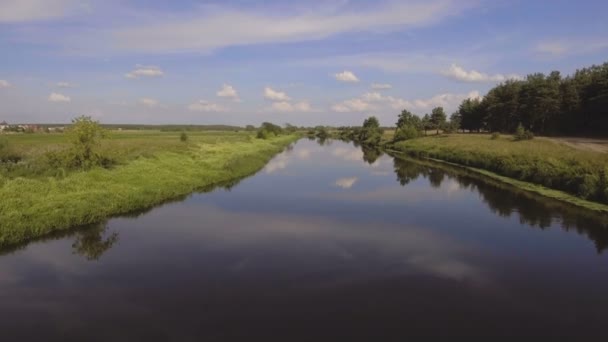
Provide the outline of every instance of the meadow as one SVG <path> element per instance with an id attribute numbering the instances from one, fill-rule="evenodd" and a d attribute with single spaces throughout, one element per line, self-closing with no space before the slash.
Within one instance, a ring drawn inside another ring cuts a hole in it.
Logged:
<path id="1" fill-rule="evenodd" d="M 413 156 L 436 159 L 464 166 L 492 172 L 515 180 L 533 183 L 550 189 L 559 190 L 582 199 L 602 203 L 608 203 L 608 154 L 599 152 L 582 150 L 551 139 L 537 138 L 532 140 L 516 141 L 509 135 L 494 137 L 488 134 L 444 134 L 423 137 L 390 144 L 390 149 Z"/>
<path id="2" fill-rule="evenodd" d="M 2 136 L 7 146 L 4 150 L 20 159 L 15 163 L 4 163 L 0 175 L 0 245 L 5 246 L 16 244 L 57 231 L 102 221 L 113 215 L 123 214 L 147 208 L 176 197 L 182 196 L 211 185 L 234 181 L 258 171 L 276 154 L 297 139 L 297 135 L 284 135 L 267 139 L 256 139 L 251 132 L 189 132 L 187 141 L 180 141 L 180 132 L 143 131 L 131 132 L 120 132 L 114 131 L 101 141 L 98 152 L 112 162 L 106 167 L 97 167 L 87 170 L 57 169 L 48 163 L 48 157 L 69 147 L 68 139 L 62 134 L 19 134 Z"/>

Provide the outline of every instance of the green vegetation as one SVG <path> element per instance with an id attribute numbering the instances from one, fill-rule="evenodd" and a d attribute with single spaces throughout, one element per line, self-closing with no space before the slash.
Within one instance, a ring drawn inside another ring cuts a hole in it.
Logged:
<path id="1" fill-rule="evenodd" d="M 414 156 L 437 159 L 469 167 L 486 170 L 516 180 L 534 183 L 552 189 L 560 190 L 583 199 L 604 203 L 608 203 L 608 155 L 596 152 L 578 150 L 550 140 L 539 138 L 534 140 L 494 139 L 484 134 L 454 134 L 450 135 L 431 136 L 399 142 L 392 145 L 392 149 Z"/>
<path id="2" fill-rule="evenodd" d="M 180 133 L 142 132 L 110 132 L 103 140 L 91 121 L 84 120 L 82 130 L 71 129 L 70 134 L 44 134 L 10 135 L 2 140 L 20 157 L 18 162 L 3 162 L 0 172 L 0 246 L 12 245 L 54 232 L 76 226 L 99 222 L 112 215 L 123 214 L 149 207 L 213 184 L 224 183 L 250 174 L 262 168 L 269 159 L 296 139 L 297 135 L 285 135 L 264 140 L 254 139 L 251 133 L 219 132 L 191 132 L 188 143 L 180 142 Z M 49 161 L 48 155 L 72 155 L 74 150 L 79 151 L 78 160 L 98 160 L 97 155 L 113 163 L 84 163 L 73 168 L 57 169 Z"/>
<path id="3" fill-rule="evenodd" d="M 578 70 L 572 75 L 563 78 L 558 70 L 546 75 L 539 73 L 528 75 L 525 80 L 510 80 L 492 88 L 483 99 L 468 99 L 463 101 L 458 112 L 461 118 L 460 128 L 470 131 L 478 131 L 482 130 L 514 133 L 520 123 L 525 130 L 536 134 L 549 135 L 589 135 L 608 136 L 608 62 L 602 65 Z"/>

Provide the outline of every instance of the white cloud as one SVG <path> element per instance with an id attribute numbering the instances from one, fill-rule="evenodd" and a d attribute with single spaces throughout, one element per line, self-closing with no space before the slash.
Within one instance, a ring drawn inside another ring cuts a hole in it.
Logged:
<path id="1" fill-rule="evenodd" d="M 360 161 L 362 160 L 364 155 L 362 150 L 357 148 L 352 148 L 338 147 L 333 150 L 332 151 L 332 155 L 339 158 L 349 161 Z"/>
<path id="2" fill-rule="evenodd" d="M 522 77 L 514 74 L 508 75 L 499 74 L 491 75 L 473 70 L 468 71 L 461 67 L 455 64 L 452 64 L 449 69 L 443 72 L 442 74 L 447 77 L 459 81 L 464 82 L 477 83 L 500 82 L 505 81 L 509 79 L 522 79 Z"/>
<path id="3" fill-rule="evenodd" d="M 350 8 L 346 2 L 344 7 L 329 11 L 319 8 L 311 8 L 281 16 L 269 11 L 244 11 L 217 7 L 213 8 L 206 7 L 204 11 L 191 11 L 182 15 L 169 15 L 161 17 L 150 14 L 148 20 L 140 20 L 135 24 L 105 33 L 113 44 L 108 47 L 126 51 L 133 51 L 153 53 L 176 51 L 199 51 L 206 52 L 228 46 L 319 40 L 335 35 L 350 32 L 395 31 L 432 24 L 459 13 L 475 5 L 475 1 L 449 0 L 393 1 L 361 10 Z M 227 29 L 226 23 L 239 23 Z"/>
<path id="4" fill-rule="evenodd" d="M 481 98 L 479 91 L 473 91 L 466 94 L 460 94 L 446 93 L 437 95 L 427 99 L 419 99 L 409 100 L 398 98 L 391 96 L 385 96 L 378 92 L 369 92 L 364 94 L 357 98 L 350 99 L 336 104 L 331 107 L 334 112 L 360 112 L 383 111 L 408 109 L 414 111 L 427 111 L 439 106 L 443 107 L 448 111 L 454 111 L 464 99 L 471 98 Z"/>
<path id="5" fill-rule="evenodd" d="M 0 79 L 0 88 L 6 88 L 11 87 L 11 85 L 8 81 Z"/>
<path id="6" fill-rule="evenodd" d="M 219 97 L 228 98 L 234 100 L 232 101 L 240 102 L 240 100 L 237 92 L 235 88 L 230 85 L 226 84 L 225 83 L 222 87 L 216 94 Z"/>
<path id="7" fill-rule="evenodd" d="M 345 70 L 344 72 L 334 74 L 334 78 L 339 81 L 343 82 L 354 83 L 359 82 L 358 78 L 353 72 Z"/>
<path id="8" fill-rule="evenodd" d="M 358 178 L 356 177 L 350 177 L 348 178 L 343 178 L 339 179 L 336 181 L 334 183 L 335 186 L 345 189 L 350 189 L 358 180 Z"/>
<path id="9" fill-rule="evenodd" d="M 17 22 L 43 20 L 55 19 L 63 17 L 78 11 L 81 11 L 86 9 L 79 0 L 2 0 L 0 3 L 0 22 Z"/>
<path id="10" fill-rule="evenodd" d="M 269 109 L 270 111 L 275 112 L 312 112 L 313 110 L 309 102 L 307 101 L 302 101 L 293 103 L 285 101 L 280 101 L 278 102 L 274 102 Z"/>
<path id="11" fill-rule="evenodd" d="M 391 89 L 392 87 L 392 85 L 388 84 L 383 84 L 373 83 L 371 86 L 372 89 L 375 90 L 382 90 Z"/>
<path id="12" fill-rule="evenodd" d="M 154 108 L 159 106 L 159 104 L 160 104 L 158 100 L 150 98 L 143 98 L 139 99 L 139 101 L 140 104 L 146 106 L 150 108 Z"/>
<path id="13" fill-rule="evenodd" d="M 274 101 L 289 101 L 290 97 L 284 92 L 276 91 L 269 87 L 265 87 L 264 92 L 264 97 L 267 99 Z"/>
<path id="14" fill-rule="evenodd" d="M 126 78 L 135 79 L 142 77 L 160 77 L 164 75 L 164 72 L 157 66 L 147 66 L 138 64 L 134 70 L 126 74 L 125 75 Z"/>
<path id="15" fill-rule="evenodd" d="M 542 56 L 561 57 L 569 55 L 582 55 L 596 52 L 608 49 L 608 40 L 604 37 L 586 37 L 582 38 L 571 38 L 549 41 L 541 42 L 535 47 L 535 51 Z"/>
<path id="16" fill-rule="evenodd" d="M 296 152 L 296 156 L 300 159 L 302 160 L 306 160 L 310 159 L 311 153 L 312 153 L 310 149 L 305 148 L 301 148 Z"/>
<path id="17" fill-rule="evenodd" d="M 224 112 L 228 109 L 218 104 L 213 103 L 205 100 L 201 100 L 197 102 L 189 105 L 188 108 L 190 111 L 209 112 Z"/>
<path id="18" fill-rule="evenodd" d="M 289 161 L 288 157 L 284 154 L 281 154 L 275 158 L 268 163 L 264 168 L 266 173 L 270 174 L 284 169 L 288 167 Z"/>
<path id="19" fill-rule="evenodd" d="M 58 93 L 51 93 L 48 98 L 48 101 L 53 102 L 71 102 L 71 98 L 68 96 Z"/>
<path id="20" fill-rule="evenodd" d="M 67 82 L 57 82 L 55 85 L 60 88 L 71 88 L 75 87 L 75 85 L 71 83 Z"/>
<path id="21" fill-rule="evenodd" d="M 371 109 L 371 105 L 367 102 L 359 98 L 353 98 L 355 99 L 350 99 L 334 105 L 331 107 L 333 111 L 338 112 L 364 112 Z"/>

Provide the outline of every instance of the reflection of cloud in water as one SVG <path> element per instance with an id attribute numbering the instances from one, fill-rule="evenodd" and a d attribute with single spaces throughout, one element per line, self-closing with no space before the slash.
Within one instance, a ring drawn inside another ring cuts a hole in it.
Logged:
<path id="1" fill-rule="evenodd" d="M 340 187 L 344 189 L 349 189 L 357 182 L 358 178 L 356 177 L 349 177 L 347 178 L 342 178 L 337 180 L 334 184 L 335 186 Z"/>
<path id="2" fill-rule="evenodd" d="M 310 159 L 311 154 L 311 150 L 307 148 L 301 148 L 297 150 L 296 155 L 298 158 L 302 160 L 306 160 Z"/>
<path id="3" fill-rule="evenodd" d="M 475 248 L 430 230 L 412 227 L 383 224 L 345 222 L 319 217 L 275 214 L 235 213 L 211 206 L 198 207 L 194 210 L 181 207 L 168 208 L 172 211 L 162 216 L 167 220 L 173 220 L 177 217 L 186 218 L 186 226 L 180 229 L 187 229 L 189 237 L 220 250 L 230 249 L 251 251 L 251 249 L 267 251 L 269 257 L 278 253 L 284 253 L 284 261 L 275 267 L 293 267 L 289 260 L 301 260 L 307 256 L 314 258 L 321 257 L 352 262 L 367 260 L 364 264 L 368 264 L 369 259 L 389 265 L 406 265 L 393 271 L 401 273 L 421 272 L 455 280 L 485 280 L 484 272 L 464 258 L 474 254 Z M 241 270 L 251 267 L 268 267 L 263 254 L 256 252 L 247 254 L 246 259 L 241 259 L 231 267 Z M 204 227 L 191 222 L 206 222 Z M 307 255 L 303 256 L 294 255 L 299 251 Z M 175 230 L 175 234 L 184 234 Z"/>
<path id="4" fill-rule="evenodd" d="M 264 169 L 266 173 L 270 174 L 275 172 L 281 170 L 285 169 L 288 165 L 289 163 L 289 159 L 286 154 L 281 154 L 272 160 L 266 165 Z"/>
<path id="5" fill-rule="evenodd" d="M 349 161 L 359 161 L 363 160 L 363 151 L 360 149 L 354 148 L 338 147 L 332 150 L 332 155 L 339 158 Z"/>
<path id="6" fill-rule="evenodd" d="M 465 196 L 468 192 L 454 190 L 453 188 L 443 187 L 436 189 L 430 189 L 427 187 L 404 187 L 389 186 L 378 188 L 368 191 L 350 192 L 346 193 L 342 192 L 327 193 L 321 194 L 321 197 L 343 201 L 370 202 L 392 202 L 399 203 L 410 202 L 433 201 L 452 200 L 456 197 Z"/>

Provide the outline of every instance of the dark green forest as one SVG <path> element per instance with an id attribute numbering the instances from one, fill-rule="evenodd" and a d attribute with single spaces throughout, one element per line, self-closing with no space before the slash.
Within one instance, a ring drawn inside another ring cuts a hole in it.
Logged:
<path id="1" fill-rule="evenodd" d="M 483 99 L 467 99 L 461 104 L 457 113 L 460 121 L 460 128 L 469 131 L 484 131 L 514 133 L 520 123 L 527 130 L 540 135 L 608 136 L 608 63 L 578 70 L 573 74 L 562 78 L 560 71 L 553 71 L 548 75 L 537 73 L 529 75 L 523 80 L 509 80 L 491 89 Z"/>

